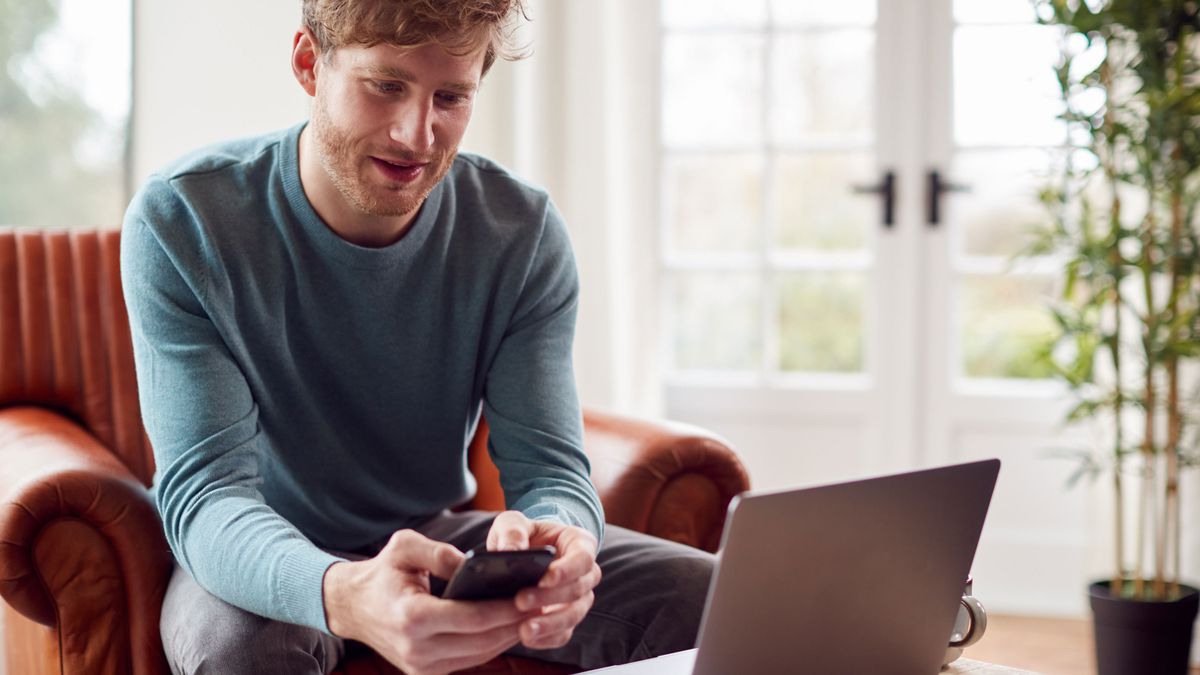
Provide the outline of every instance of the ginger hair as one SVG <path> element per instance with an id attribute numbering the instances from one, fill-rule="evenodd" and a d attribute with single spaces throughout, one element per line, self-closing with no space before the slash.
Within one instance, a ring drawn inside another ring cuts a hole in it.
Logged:
<path id="1" fill-rule="evenodd" d="M 378 44 L 388 44 L 400 47 L 415 47 L 432 43 L 437 44 L 455 56 L 465 56 L 486 43 L 482 72 L 486 74 L 497 58 L 516 60 L 526 56 L 524 49 L 514 44 L 513 35 L 519 17 L 527 18 L 522 0 L 303 0 L 303 22 L 312 34 L 325 57 L 330 56 L 337 48 L 352 44 L 359 44 L 369 47 Z"/>

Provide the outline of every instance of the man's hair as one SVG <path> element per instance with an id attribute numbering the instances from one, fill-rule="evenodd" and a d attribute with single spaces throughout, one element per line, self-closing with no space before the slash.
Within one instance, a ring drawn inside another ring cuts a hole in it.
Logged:
<path id="1" fill-rule="evenodd" d="M 384 43 L 402 47 L 414 47 L 435 43 L 456 56 L 464 56 L 486 43 L 482 73 L 487 73 L 497 57 L 514 61 L 525 56 L 525 50 L 513 43 L 513 35 L 518 17 L 525 17 L 523 0 L 303 0 L 303 22 L 312 33 L 324 55 L 329 56 L 339 47 L 354 44 L 369 46 Z"/>

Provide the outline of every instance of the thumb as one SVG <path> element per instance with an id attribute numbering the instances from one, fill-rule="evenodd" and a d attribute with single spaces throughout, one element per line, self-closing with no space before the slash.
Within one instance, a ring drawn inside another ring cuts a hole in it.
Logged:
<path id="1" fill-rule="evenodd" d="M 488 537 L 487 545 L 488 549 L 500 551 L 523 550 L 529 547 L 529 537 L 530 521 L 521 513 L 517 511 L 507 511 L 498 515 L 494 521 Z"/>
<path id="2" fill-rule="evenodd" d="M 412 530 L 401 530 L 393 535 L 381 553 L 393 566 L 404 569 L 420 571 L 426 571 L 435 576 L 445 578 L 452 576 L 464 558 L 463 554 L 450 544 L 434 541 Z"/>

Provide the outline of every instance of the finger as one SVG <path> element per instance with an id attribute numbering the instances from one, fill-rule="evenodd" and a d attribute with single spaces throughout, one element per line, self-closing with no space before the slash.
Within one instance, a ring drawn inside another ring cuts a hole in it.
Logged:
<path id="1" fill-rule="evenodd" d="M 567 525 L 548 520 L 532 520 L 531 524 L 530 545 L 534 546 L 551 545 L 555 547 L 560 556 L 577 549 L 587 550 L 594 558 L 598 549 L 598 542 L 593 534 L 579 527 Z"/>
<path id="2" fill-rule="evenodd" d="M 538 588 L 549 588 L 569 583 L 589 573 L 596 565 L 594 556 L 585 549 L 575 549 L 566 553 L 552 562 L 547 571 L 540 580 L 538 584 Z"/>
<path id="3" fill-rule="evenodd" d="M 497 515 L 489 531 L 487 542 L 487 550 L 523 550 L 528 548 L 530 535 L 533 525 L 531 521 L 519 511 L 506 511 Z"/>
<path id="4" fill-rule="evenodd" d="M 527 643 L 523 643 L 528 649 L 541 650 L 554 649 L 562 647 L 568 643 L 573 636 L 573 628 L 568 630 L 546 636 Z"/>
<path id="5" fill-rule="evenodd" d="M 506 648 L 491 654 L 480 657 L 466 657 L 455 659 L 449 659 L 435 662 L 427 672 L 432 673 L 455 673 L 461 671 L 468 671 L 476 666 L 486 663 L 498 656 L 512 647 L 520 643 L 520 640 L 516 640 Z"/>
<path id="6" fill-rule="evenodd" d="M 516 624 L 473 634 L 445 634 L 432 636 L 421 645 L 420 654 L 415 654 L 408 665 L 422 672 L 446 673 L 464 669 L 484 663 L 521 642 Z"/>
<path id="7" fill-rule="evenodd" d="M 518 609 L 526 611 L 557 604 L 574 602 L 593 590 L 600 583 L 602 572 L 598 565 L 592 563 L 591 567 L 586 574 L 576 579 L 564 582 L 552 587 L 536 587 L 521 590 L 517 595 L 515 603 Z"/>
<path id="8" fill-rule="evenodd" d="M 443 599 L 428 595 L 416 598 L 408 608 L 405 619 L 422 635 L 443 634 L 475 634 L 517 624 L 530 617 L 530 612 L 519 610 L 511 600 L 460 601 Z"/>
<path id="9" fill-rule="evenodd" d="M 454 673 L 460 671 L 467 670 L 488 662 L 507 651 L 521 642 L 519 637 L 513 637 L 505 642 L 499 647 L 482 654 L 450 658 L 442 658 L 442 654 L 438 654 L 439 660 L 430 665 L 430 672 L 437 673 Z"/>
<path id="10" fill-rule="evenodd" d="M 449 578 L 463 561 L 464 554 L 450 544 L 434 541 L 412 530 L 405 529 L 394 533 L 380 554 L 394 566 L 403 569 L 419 571 L 427 571 L 438 577 Z"/>
<path id="11" fill-rule="evenodd" d="M 520 633 L 522 644 L 532 648 L 540 648 L 535 645 L 557 642 L 556 637 L 561 638 L 564 634 L 568 636 L 583 619 L 591 608 L 594 601 L 594 593 L 588 592 L 585 596 L 574 602 L 562 606 L 555 610 L 527 620 L 520 625 Z"/>

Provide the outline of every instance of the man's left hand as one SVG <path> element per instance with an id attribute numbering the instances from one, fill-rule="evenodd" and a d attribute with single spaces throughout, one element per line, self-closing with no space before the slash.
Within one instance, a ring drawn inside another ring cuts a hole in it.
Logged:
<path id="1" fill-rule="evenodd" d="M 537 586 L 521 590 L 515 598 L 516 608 L 524 612 L 541 608 L 542 614 L 522 622 L 519 632 L 523 646 L 533 649 L 550 649 L 564 646 L 570 639 L 574 629 L 591 608 L 594 600 L 594 589 L 601 580 L 601 570 L 596 562 L 597 540 L 591 533 L 580 528 L 547 521 L 534 521 L 517 511 L 505 511 L 497 516 L 489 532 L 486 543 L 488 550 L 519 550 L 550 545 L 557 549 L 557 557 L 551 564 Z"/>

